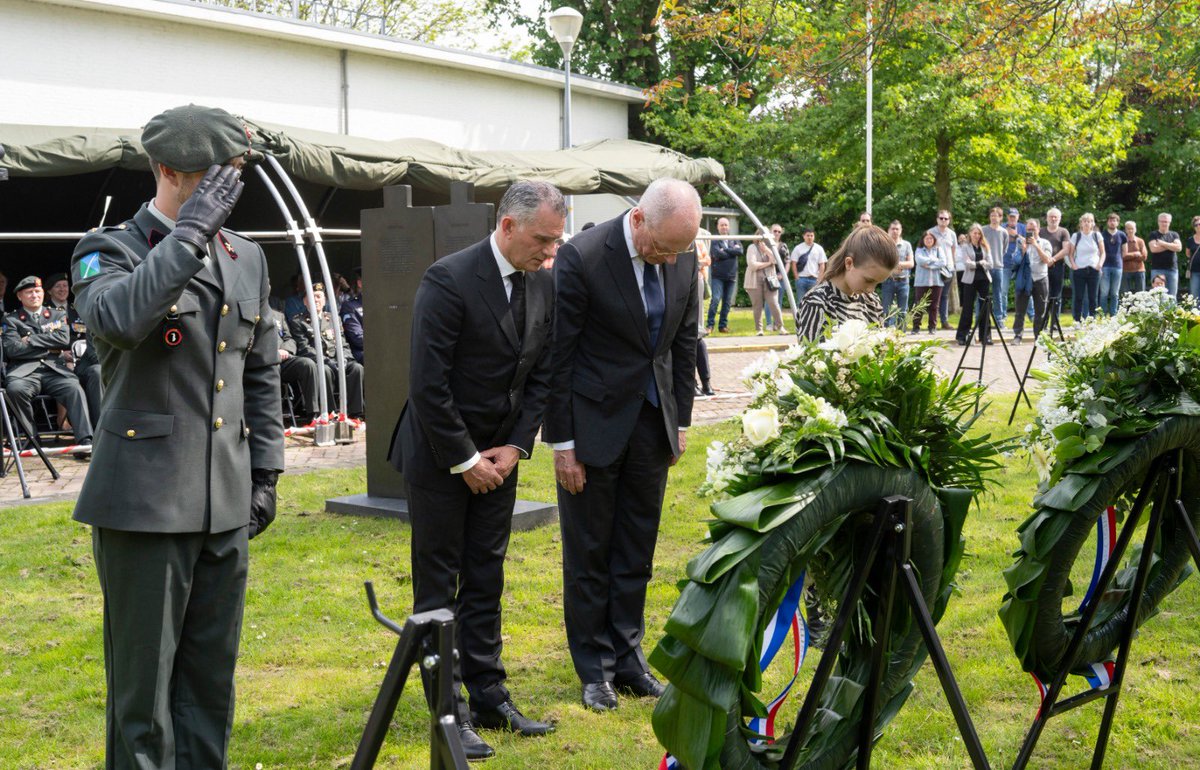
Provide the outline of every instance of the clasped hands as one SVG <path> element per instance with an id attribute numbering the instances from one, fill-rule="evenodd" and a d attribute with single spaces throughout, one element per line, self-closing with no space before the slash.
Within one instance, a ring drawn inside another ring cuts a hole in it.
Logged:
<path id="1" fill-rule="evenodd" d="M 480 460 L 473 466 L 462 473 L 463 480 L 474 494 L 484 494 L 501 486 L 516 466 L 520 458 L 520 451 L 514 446 L 499 446 L 480 451 Z"/>

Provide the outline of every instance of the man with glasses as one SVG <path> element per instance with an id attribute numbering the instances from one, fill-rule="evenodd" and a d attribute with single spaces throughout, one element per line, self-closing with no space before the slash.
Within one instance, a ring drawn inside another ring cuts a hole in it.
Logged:
<path id="1" fill-rule="evenodd" d="M 938 251 L 942 258 L 944 264 L 960 278 L 965 267 L 958 256 L 958 247 L 957 235 L 950 226 L 951 216 L 949 210 L 940 210 L 937 214 L 936 225 L 927 231 L 933 235 L 936 241 Z M 945 283 L 942 293 L 938 311 L 942 330 L 951 330 L 948 320 L 949 308 L 949 283 Z"/>
<path id="2" fill-rule="evenodd" d="M 660 179 L 649 185 L 635 209 L 575 236 L 559 250 L 555 267 L 557 293 L 550 396 L 543 437 L 553 448 L 563 546 L 564 609 L 567 640 L 586 708 L 601 711 L 617 709 L 617 691 L 638 697 L 659 697 L 665 688 L 650 672 L 641 644 L 645 628 L 643 615 L 669 467 L 684 453 L 693 403 L 698 311 L 696 257 L 692 249 L 700 221 L 700 199 L 694 188 L 678 179 Z"/>

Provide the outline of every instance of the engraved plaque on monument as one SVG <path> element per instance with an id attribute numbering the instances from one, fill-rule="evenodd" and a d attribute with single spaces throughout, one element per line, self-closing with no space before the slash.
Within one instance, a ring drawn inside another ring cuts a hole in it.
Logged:
<path id="1" fill-rule="evenodd" d="M 363 273 L 365 398 L 367 406 L 367 493 L 326 500 L 327 512 L 392 516 L 407 520 L 404 479 L 387 460 L 395 427 L 408 396 L 413 308 L 417 288 L 425 271 L 435 260 L 466 248 L 487 237 L 492 227 L 493 205 L 473 202 L 473 184 L 453 181 L 450 186 L 450 205 L 431 207 L 412 207 L 412 189 L 408 185 L 384 188 L 384 207 L 361 211 L 361 248 Z M 557 519 L 557 506 L 518 500 L 514 511 L 513 529 L 528 529 Z"/>

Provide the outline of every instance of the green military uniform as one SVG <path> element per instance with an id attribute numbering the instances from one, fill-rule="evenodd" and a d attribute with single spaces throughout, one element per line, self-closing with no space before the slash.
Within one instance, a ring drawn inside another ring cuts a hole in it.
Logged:
<path id="1" fill-rule="evenodd" d="M 310 415 L 318 412 L 319 402 L 318 390 L 320 386 L 318 378 L 318 367 L 314 359 L 298 355 L 298 347 L 283 313 L 272 309 L 272 320 L 280 339 L 280 352 L 286 351 L 289 355 L 285 360 L 281 355 L 280 374 L 282 382 L 294 384 L 300 389 L 304 404 L 304 410 Z M 331 370 L 326 366 L 324 374 L 327 397 L 332 398 L 333 390 Z"/>
<path id="2" fill-rule="evenodd" d="M 361 417 L 364 412 L 363 385 L 363 367 L 354 358 L 345 336 L 342 336 L 342 347 L 346 370 L 347 408 L 350 416 Z M 289 318 L 290 331 L 296 342 L 299 356 L 316 361 L 315 334 L 307 308 L 303 312 L 295 314 Z M 326 368 L 332 375 L 336 373 L 336 351 L 334 347 L 334 332 L 331 316 L 326 309 L 318 314 L 322 342 L 322 351 Z M 330 390 L 330 404 L 331 412 L 336 407 Z"/>
<path id="3" fill-rule="evenodd" d="M 65 407 L 73 430 L 75 444 L 84 444 L 92 439 L 92 425 L 84 392 L 77 377 L 62 360 L 62 352 L 71 348 L 67 315 L 63 311 L 44 306 L 33 312 L 23 307 L 6 316 L 3 343 L 7 369 L 6 391 L 13 404 L 29 425 L 33 427 L 32 398 L 42 393 L 52 396 Z"/>
<path id="4" fill-rule="evenodd" d="M 55 309 L 65 311 L 70 334 L 70 347 L 74 360 L 73 372 L 78 378 L 86 396 L 89 413 L 93 426 L 98 422 L 101 408 L 102 392 L 99 361 L 87 332 L 87 327 L 73 304 L 68 303 L 64 306 L 52 305 Z"/>
<path id="5" fill-rule="evenodd" d="M 91 468 L 79 496 L 74 519 L 92 525 L 94 553 L 104 599 L 104 642 L 108 691 L 106 763 L 109 770 L 215 770 L 225 767 L 233 717 L 233 675 L 242 620 L 252 508 L 257 512 L 262 474 L 273 475 L 284 466 L 277 335 L 268 313 L 269 286 L 264 253 L 255 243 L 223 229 L 200 247 L 189 222 L 173 222 L 148 203 L 127 222 L 89 234 L 77 245 L 72 262 L 77 308 L 92 337 L 101 367 L 105 398 Z M 218 143 L 200 167 L 236 156 L 237 123 L 230 142 Z M 150 121 L 142 142 L 153 156 L 150 128 L 170 114 L 203 108 L 173 110 Z M 187 172 L 196 169 L 160 154 L 163 165 Z"/>

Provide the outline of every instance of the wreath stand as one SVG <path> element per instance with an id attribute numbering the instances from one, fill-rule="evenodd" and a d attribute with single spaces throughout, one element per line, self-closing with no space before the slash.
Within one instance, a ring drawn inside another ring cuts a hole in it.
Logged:
<path id="1" fill-rule="evenodd" d="M 991 330 L 999 339 L 1014 375 L 1021 385 L 1021 389 L 1018 394 L 1018 404 L 1021 396 L 1025 396 L 1026 402 L 1032 409 L 1032 405 L 1024 391 L 1022 378 L 1013 360 L 1012 355 L 1004 336 L 1004 331 L 996 324 L 992 323 L 992 297 L 990 290 L 979 303 L 980 306 L 969 331 L 964 349 L 953 375 L 957 375 L 963 371 L 972 371 L 977 372 L 977 383 L 983 386 L 983 374 L 985 366 L 987 347 L 993 343 L 981 340 L 979 362 L 978 366 L 968 366 L 964 364 L 971 347 L 973 341 L 977 335 L 982 333 L 981 326 L 985 321 L 992 325 Z M 979 412 L 979 401 L 977 397 L 976 402 L 976 412 Z"/>
<path id="2" fill-rule="evenodd" d="M 990 766 L 939 638 L 911 561 L 911 499 L 902 495 L 882 498 L 875 514 L 875 527 L 864 558 L 857 564 L 796 721 L 796 725 L 780 766 L 781 770 L 794 770 L 799 759 L 799 750 L 816 714 L 820 696 L 832 674 L 845 633 L 870 578 L 880 580 L 879 604 L 872 615 L 872 629 L 876 640 L 872 651 L 870 677 L 863 695 L 863 716 L 859 724 L 857 770 L 869 769 L 875 737 L 875 723 L 880 704 L 879 692 L 886 666 L 884 659 L 897 587 L 911 609 L 973 765 L 976 770 L 989 770 Z"/>
<path id="3" fill-rule="evenodd" d="M 1057 332 L 1060 342 L 1065 342 L 1065 336 L 1061 325 L 1060 318 L 1062 303 L 1061 288 L 1058 296 L 1049 299 L 1047 311 L 1048 317 L 1042 330 L 1052 335 Z"/>
<path id="4" fill-rule="evenodd" d="M 451 610 L 439 609 L 410 616 L 402 629 L 379 610 L 371 581 L 366 581 L 365 587 L 371 612 L 378 622 L 400 637 L 351 765 L 351 770 L 371 770 L 374 766 L 411 669 L 420 654 L 421 671 L 433 681 L 432 693 L 427 693 L 431 713 L 430 770 L 465 770 L 469 767 L 459 735 L 455 706 L 453 664 L 455 659 L 454 638 L 455 619 Z"/>
<path id="5" fill-rule="evenodd" d="M 1019 380 L 1019 388 L 1012 407 L 1008 421 L 1008 425 L 1012 425 L 1018 408 L 1023 397 L 1027 404 L 1031 405 L 1028 397 L 1027 384 L 1037 352 L 1037 341 L 1035 336 L 1030 355 L 1023 373 Z"/>
<path id="6" fill-rule="evenodd" d="M 1165 516 L 1178 516 L 1194 561 L 1200 569 L 1200 542 L 1181 499 L 1182 477 L 1180 473 L 1182 450 L 1175 450 L 1157 459 L 1148 473 L 1092 595 L 1092 600 L 1085 608 L 1063 658 L 1066 664 L 1052 680 L 1038 713 L 1026 736 L 1012 770 L 1024 770 L 1046 724 L 1052 718 L 1094 700 L 1105 699 L 1106 703 L 1091 763 L 1092 770 L 1102 768 L 1121 689 L 1143 594 L 1153 558 L 1155 544 Z M 1158 490 L 1151 512 L 1130 600 L 1125 627 L 1122 631 L 1111 682 L 1105 689 L 1095 689 L 1058 701 L 1059 697 L 1069 671 L 1099 607 L 1100 601 L 1120 567 L 1121 559 L 1131 542 L 1148 501 Z"/>

